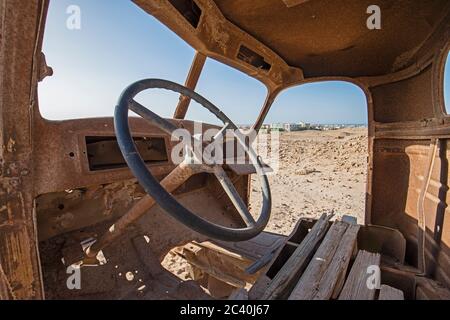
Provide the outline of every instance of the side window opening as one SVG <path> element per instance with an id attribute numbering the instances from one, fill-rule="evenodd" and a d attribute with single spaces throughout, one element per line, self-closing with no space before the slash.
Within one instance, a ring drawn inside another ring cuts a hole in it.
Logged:
<path id="1" fill-rule="evenodd" d="M 344 215 L 356 217 L 359 224 L 364 224 L 367 165 L 367 104 L 365 94 L 354 84 L 338 81 L 323 82 L 306 84 L 286 90 L 277 98 L 268 114 L 260 133 L 279 131 L 279 170 L 269 177 L 273 194 L 278 194 L 273 199 L 272 217 L 267 230 L 288 235 L 294 227 L 298 217 L 317 218 L 324 212 L 334 212 L 338 218 Z M 252 177 L 251 200 L 252 212 L 259 213 L 259 191 L 258 179 Z"/>
<path id="2" fill-rule="evenodd" d="M 265 100 L 267 93 L 266 87 L 259 81 L 239 71 L 212 59 L 207 59 L 195 91 L 202 95 L 225 113 L 237 126 L 248 127 L 254 123 Z M 219 125 L 223 125 L 213 114 L 194 102 L 191 103 L 185 119 L 200 121 Z"/>
<path id="3" fill-rule="evenodd" d="M 81 1 L 57 0 L 50 3 L 44 40 L 43 49 L 48 65 L 53 68 L 54 74 L 39 84 L 39 98 L 41 115 L 48 120 L 60 120 L 99 117 L 113 117 L 114 108 L 121 93 L 128 85 L 145 78 L 161 78 L 180 83 L 184 82 L 195 52 L 192 48 L 158 21 L 131 2 L 125 1 L 93 1 L 88 3 Z M 140 95 L 137 100 L 153 111 L 164 117 L 172 117 L 178 101 L 178 94 L 170 95 L 155 91 Z M 66 10 L 72 4 L 79 5 L 81 13 L 80 29 L 71 30 L 65 25 L 68 17 Z"/>

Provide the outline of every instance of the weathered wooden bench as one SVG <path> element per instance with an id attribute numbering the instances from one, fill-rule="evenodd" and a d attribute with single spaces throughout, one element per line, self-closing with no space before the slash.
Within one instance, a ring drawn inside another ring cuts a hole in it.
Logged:
<path id="1" fill-rule="evenodd" d="M 192 242 L 178 249 L 177 253 L 186 259 L 191 265 L 193 279 L 204 284 L 215 297 L 239 300 L 276 300 L 280 299 L 299 300 L 392 300 L 415 299 L 450 299 L 449 291 L 434 280 L 421 275 L 421 271 L 405 263 L 406 241 L 402 234 L 397 230 L 381 226 L 367 225 L 357 225 L 355 221 L 346 217 L 339 221 L 330 222 L 331 215 L 323 215 L 319 220 L 301 219 L 288 237 L 265 232 L 251 240 L 245 242 L 229 243 L 214 241 Z"/>
<path id="2" fill-rule="evenodd" d="M 358 250 L 358 234 L 361 227 L 355 223 L 340 221 L 330 222 L 331 215 L 324 214 L 316 223 L 312 222 L 299 228 L 288 238 L 284 247 L 278 252 L 278 256 L 273 262 L 265 274 L 261 276 L 249 292 L 249 299 L 326 300 L 330 299 L 349 300 L 373 300 L 377 299 L 386 300 L 403 300 L 404 296 L 401 290 L 385 284 L 381 285 L 380 254 L 363 250 Z"/>

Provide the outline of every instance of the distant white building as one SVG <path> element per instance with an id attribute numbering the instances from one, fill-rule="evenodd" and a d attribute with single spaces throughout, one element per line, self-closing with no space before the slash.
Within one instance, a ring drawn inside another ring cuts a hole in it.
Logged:
<path id="1" fill-rule="evenodd" d="M 311 124 L 310 123 L 300 122 L 299 121 L 299 126 L 303 129 L 307 129 L 311 127 Z"/>
<path id="2" fill-rule="evenodd" d="M 283 131 L 285 130 L 284 125 L 283 123 L 274 123 L 270 125 L 270 129 L 276 131 Z"/>
<path id="3" fill-rule="evenodd" d="M 275 123 L 270 125 L 271 130 L 284 131 L 290 132 L 294 131 L 298 131 L 305 130 L 311 127 L 309 123 L 300 122 L 298 123 Z"/>
<path id="4" fill-rule="evenodd" d="M 294 131 L 299 131 L 301 128 L 302 127 L 298 124 L 291 123 L 288 123 L 284 124 L 284 130 L 289 132 Z"/>

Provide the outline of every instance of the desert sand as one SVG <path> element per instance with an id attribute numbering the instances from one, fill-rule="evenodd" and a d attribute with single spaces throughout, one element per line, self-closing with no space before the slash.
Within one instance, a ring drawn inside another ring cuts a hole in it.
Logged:
<path id="1" fill-rule="evenodd" d="M 361 225 L 364 221 L 364 216 L 367 158 L 367 128 L 348 128 L 344 129 L 325 131 L 310 131 L 288 132 L 280 134 L 280 163 L 278 172 L 269 176 L 272 198 L 272 215 L 266 230 L 287 235 L 291 232 L 299 218 L 318 218 L 323 212 L 333 212 L 337 218 L 347 215 L 356 217 Z M 251 212 L 254 214 L 260 211 L 260 203 L 259 180 L 255 175 L 252 179 L 252 191 L 250 199 Z"/>

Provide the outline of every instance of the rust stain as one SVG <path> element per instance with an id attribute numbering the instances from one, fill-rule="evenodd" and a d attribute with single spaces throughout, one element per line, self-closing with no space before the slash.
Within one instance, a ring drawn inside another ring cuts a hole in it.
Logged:
<path id="1" fill-rule="evenodd" d="M 16 151 L 15 147 L 16 143 L 14 139 L 10 138 L 7 144 L 7 147 L 6 148 L 9 153 L 12 153 Z"/>

